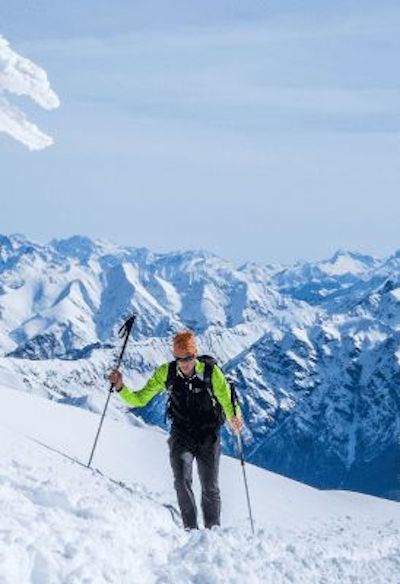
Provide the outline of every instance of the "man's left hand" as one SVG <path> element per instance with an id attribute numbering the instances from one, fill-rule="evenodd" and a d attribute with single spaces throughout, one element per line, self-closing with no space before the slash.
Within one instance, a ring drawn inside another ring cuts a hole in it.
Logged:
<path id="1" fill-rule="evenodd" d="M 229 424 L 232 430 L 236 433 L 240 433 L 243 429 L 244 425 L 242 417 L 237 415 L 230 420 L 229 419 Z"/>

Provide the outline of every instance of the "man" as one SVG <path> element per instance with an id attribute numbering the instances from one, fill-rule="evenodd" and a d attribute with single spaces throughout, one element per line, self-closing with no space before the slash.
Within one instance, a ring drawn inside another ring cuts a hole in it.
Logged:
<path id="1" fill-rule="evenodd" d="M 170 459 L 178 501 L 185 529 L 198 529 L 196 504 L 192 488 L 192 465 L 196 458 L 202 493 L 201 504 L 205 528 L 220 525 L 221 500 L 218 480 L 220 453 L 220 440 L 219 431 L 226 418 L 233 431 L 241 432 L 243 423 L 239 408 L 235 416 L 231 399 L 230 388 L 222 372 L 216 365 L 212 366 L 198 359 L 195 334 L 190 331 L 180 331 L 173 339 L 174 362 L 164 364 L 157 368 L 142 390 L 134 392 L 125 386 L 120 371 L 113 371 L 110 375 L 110 381 L 124 402 L 133 407 L 143 407 L 160 392 L 168 390 L 170 394 L 168 409 L 168 414 L 171 420 L 171 431 L 169 439 Z"/>

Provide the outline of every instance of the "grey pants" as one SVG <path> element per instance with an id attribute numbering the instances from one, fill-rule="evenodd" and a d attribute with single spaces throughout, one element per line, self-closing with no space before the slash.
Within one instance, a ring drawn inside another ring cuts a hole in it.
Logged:
<path id="1" fill-rule="evenodd" d="M 219 436 L 212 435 L 201 441 L 188 439 L 173 431 L 168 441 L 170 450 L 170 461 L 174 476 L 174 482 L 184 527 L 194 529 L 198 528 L 197 517 L 197 509 L 192 486 L 192 471 L 194 458 L 196 458 L 202 493 L 201 502 L 204 524 L 207 529 L 220 524 L 221 501 L 218 480 L 220 453 L 220 441 Z"/>

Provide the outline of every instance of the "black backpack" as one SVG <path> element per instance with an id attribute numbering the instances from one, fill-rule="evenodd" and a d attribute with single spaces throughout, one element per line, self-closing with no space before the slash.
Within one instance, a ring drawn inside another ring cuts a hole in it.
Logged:
<path id="1" fill-rule="evenodd" d="M 212 383 L 213 368 L 218 364 L 214 357 L 207 355 L 202 355 L 197 357 L 197 359 L 205 364 L 203 381 L 205 385 L 205 389 L 212 404 L 212 409 L 213 411 L 212 418 L 207 426 L 212 430 L 222 426 L 225 421 L 225 417 L 222 408 L 214 394 Z M 174 422 L 173 407 L 172 403 L 174 387 L 177 377 L 177 362 L 172 360 L 169 365 L 166 383 L 166 388 L 169 393 L 169 397 L 166 410 L 166 419 L 170 417 Z M 181 423 L 185 423 L 183 419 Z"/>

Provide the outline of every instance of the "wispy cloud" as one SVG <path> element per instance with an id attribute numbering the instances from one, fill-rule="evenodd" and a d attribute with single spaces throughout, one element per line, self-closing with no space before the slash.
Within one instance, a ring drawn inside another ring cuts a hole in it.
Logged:
<path id="1" fill-rule="evenodd" d="M 9 103 L 3 94 L 7 92 L 20 96 L 28 96 L 44 109 L 49 110 L 57 108 L 60 103 L 58 96 L 51 88 L 45 71 L 28 59 L 21 56 L 12 50 L 6 40 L 0 36 L 0 131 L 4 132 L 25 145 L 31 150 L 38 150 L 48 147 L 53 143 L 53 139 L 44 133 L 33 123 L 29 121 L 24 113 Z"/>
<path id="2" fill-rule="evenodd" d="M 367 10 L 339 11 L 334 14 L 309 10 L 301 14 L 277 14 L 254 21 L 202 25 L 176 29 L 133 30 L 126 34 L 110 30 L 109 35 L 80 37 L 42 40 L 32 43 L 32 50 L 50 56 L 62 71 L 62 80 L 75 104 L 93 105 L 93 112 L 102 102 L 108 119 L 117 114 L 132 119 L 174 123 L 186 127 L 198 123 L 211 132 L 245 128 L 250 132 L 290 131 L 369 132 L 399 132 L 400 90 L 395 74 L 393 56 L 399 48 L 400 9 L 393 7 Z M 76 75 L 76 64 L 86 75 Z"/>

